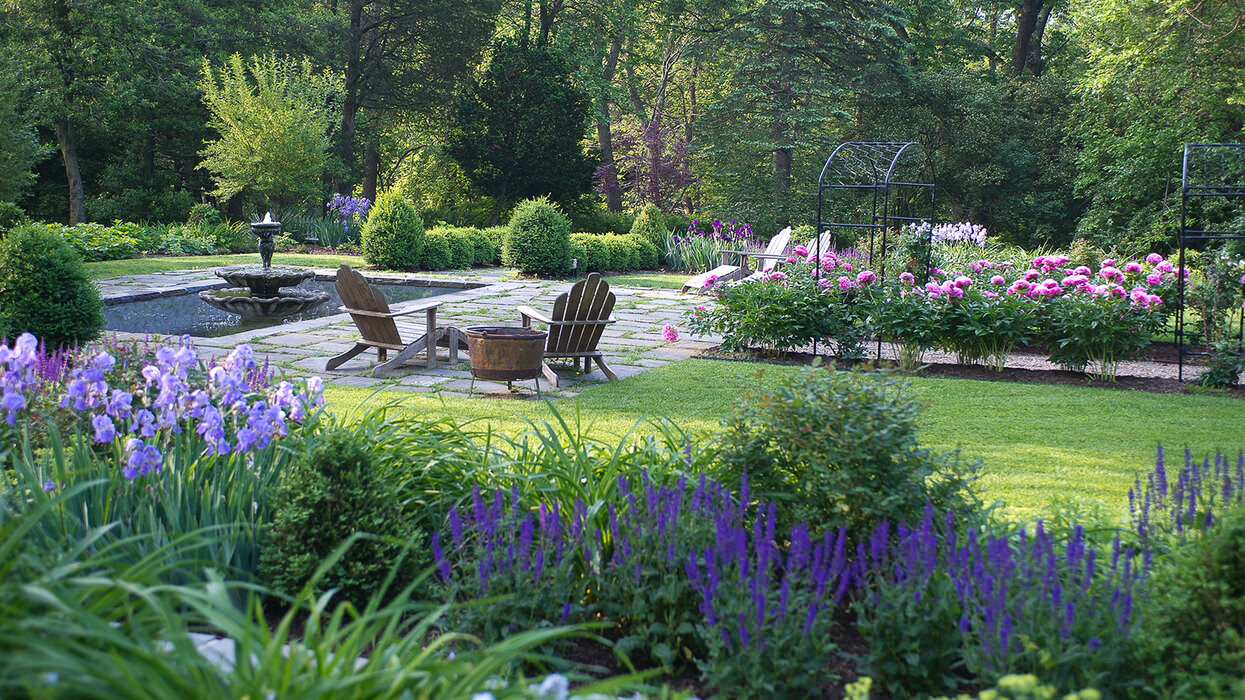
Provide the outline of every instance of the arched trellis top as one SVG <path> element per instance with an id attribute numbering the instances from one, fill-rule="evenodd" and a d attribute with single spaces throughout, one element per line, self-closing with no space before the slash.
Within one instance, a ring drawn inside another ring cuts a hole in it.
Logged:
<path id="1" fill-rule="evenodd" d="M 871 264 L 879 253 L 884 267 L 887 249 L 887 230 L 912 223 L 933 222 L 935 207 L 935 185 L 921 176 L 922 164 L 918 156 L 920 146 L 915 142 L 848 141 L 836 147 L 825 162 L 818 179 L 817 230 L 822 233 L 828 232 L 836 245 L 844 231 L 855 231 L 852 241 L 867 244 L 866 252 Z M 820 234 L 817 243 L 817 255 L 822 254 Z M 876 271 L 884 277 L 886 270 L 882 267 Z"/>
<path id="2" fill-rule="evenodd" d="M 917 142 L 879 142 L 849 141 L 836 147 L 825 163 L 819 177 L 819 189 L 830 187 L 874 189 L 903 184 L 924 185 L 928 183 L 902 183 L 893 181 L 896 171 L 905 156 L 914 156 L 919 148 Z"/>

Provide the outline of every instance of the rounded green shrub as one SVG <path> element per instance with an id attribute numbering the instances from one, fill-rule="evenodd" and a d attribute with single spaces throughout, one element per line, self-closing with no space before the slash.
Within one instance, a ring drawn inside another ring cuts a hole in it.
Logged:
<path id="1" fill-rule="evenodd" d="M 378 196 L 367 220 L 360 232 L 364 258 L 368 264 L 382 269 L 405 270 L 417 269 L 423 259 L 425 238 L 424 225 L 416 207 L 396 190 L 390 190 Z"/>
<path id="2" fill-rule="evenodd" d="M 503 256 L 522 273 L 532 275 L 562 275 L 569 269 L 570 255 L 570 221 L 557 206 L 544 197 L 522 201 L 514 210 L 505 242 Z"/>
<path id="3" fill-rule="evenodd" d="M 650 203 L 645 205 L 637 215 L 630 230 L 631 234 L 640 236 L 653 244 L 655 248 L 659 249 L 664 246 L 665 240 L 670 230 L 666 224 L 666 218 L 660 208 L 654 204 Z"/>
<path id="4" fill-rule="evenodd" d="M 446 232 L 449 239 L 451 254 L 451 261 L 450 268 L 455 269 L 469 269 L 475 264 L 475 245 L 467 229 L 459 228 L 450 228 Z"/>
<path id="5" fill-rule="evenodd" d="M 395 581 L 400 587 L 423 562 L 420 532 L 403 515 L 399 496 L 380 468 L 381 461 L 368 437 L 344 427 L 330 427 L 308 438 L 302 455 L 282 477 L 273 501 L 274 513 L 269 542 L 262 552 L 261 577 L 277 591 L 295 595 L 311 582 L 318 568 L 351 536 L 360 535 L 314 585 L 316 592 L 338 589 L 338 597 L 361 607 L 379 591 L 395 565 L 402 561 L 405 567 Z"/>
<path id="6" fill-rule="evenodd" d="M 468 233 L 474 248 L 473 258 L 476 265 L 494 265 L 500 263 L 502 238 L 496 239 L 485 230 L 476 228 L 465 229 Z"/>
<path id="7" fill-rule="evenodd" d="M 588 233 L 576 233 L 571 236 L 572 256 L 579 260 L 578 272 L 598 272 L 613 271 L 609 249 L 604 242 L 605 236 Z"/>
<path id="8" fill-rule="evenodd" d="M 102 303 L 98 290 L 88 277 L 81 257 L 70 244 L 46 227 L 37 225 L 24 225 L 14 229 L 0 243 L 0 322 L 10 334 L 33 333 L 50 348 L 77 345 L 96 338 L 103 327 Z"/>
<path id="9" fill-rule="evenodd" d="M 450 269 L 453 261 L 453 253 L 450 237 L 444 229 L 434 229 L 427 232 L 424 244 L 423 256 L 420 265 L 423 269 L 432 271 Z"/>
<path id="10" fill-rule="evenodd" d="M 893 523 L 918 521 L 927 502 L 942 512 L 952 510 L 965 515 L 975 512 L 977 502 L 969 488 L 977 465 L 963 465 L 955 454 L 938 456 L 920 447 L 917 438 L 918 404 L 906 386 L 891 378 L 817 368 L 807 370 L 775 385 L 771 390 L 743 402 L 723 421 L 723 430 L 716 439 L 725 483 L 738 482 L 746 472 L 759 499 L 776 500 L 789 522 L 816 523 L 827 531 L 845 525 L 852 532 L 871 532 L 883 519 Z"/>

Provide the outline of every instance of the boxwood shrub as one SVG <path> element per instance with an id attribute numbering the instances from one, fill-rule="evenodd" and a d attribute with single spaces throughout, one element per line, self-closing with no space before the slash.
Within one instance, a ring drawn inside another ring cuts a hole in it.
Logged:
<path id="1" fill-rule="evenodd" d="M 443 270 L 450 269 L 454 260 L 451 239 L 445 229 L 433 229 L 425 233 L 423 256 L 421 260 L 420 267 L 425 270 Z"/>
<path id="2" fill-rule="evenodd" d="M 412 270 L 418 268 L 424 257 L 425 234 L 423 221 L 414 205 L 394 189 L 378 196 L 367 221 L 362 227 L 361 238 L 364 258 L 368 264 L 379 268 L 398 270 Z"/>
<path id="3" fill-rule="evenodd" d="M 451 269 L 464 269 L 471 268 L 475 263 L 475 245 L 468 228 L 452 228 L 445 231 L 450 243 L 451 253 Z"/>
<path id="4" fill-rule="evenodd" d="M 283 475 L 275 497 L 270 541 L 262 552 L 261 577 L 282 593 L 296 594 L 309 583 L 321 563 L 352 535 L 366 533 L 362 539 L 356 541 L 316 585 L 317 592 L 338 588 L 338 599 L 350 600 L 361 608 L 379 590 L 406 548 L 420 533 L 403 514 L 400 501 L 379 468 L 380 460 L 365 436 L 343 427 L 333 427 L 309 438 L 301 459 Z M 416 545 L 406 555 L 410 573 L 417 564 L 410 555 L 424 548 Z"/>
<path id="5" fill-rule="evenodd" d="M 30 224 L 16 227 L 0 243 L 0 328 L 7 336 L 29 331 L 46 343 L 49 348 L 78 345 L 96 338 L 103 327 L 102 303 L 98 290 L 88 277 L 81 256 L 66 240 L 45 225 Z"/>
<path id="6" fill-rule="evenodd" d="M 509 232 L 505 240 L 504 257 L 522 273 L 532 275 L 562 275 L 568 270 L 571 256 L 570 245 L 570 221 L 557 206 L 544 197 L 522 201 L 514 210 L 509 226 Z"/>
<path id="7" fill-rule="evenodd" d="M 659 256 L 656 247 L 645 239 L 634 234 L 612 234 L 600 235 L 585 233 L 577 233 L 572 236 L 572 257 L 579 259 L 580 272 L 621 272 L 657 268 Z"/>

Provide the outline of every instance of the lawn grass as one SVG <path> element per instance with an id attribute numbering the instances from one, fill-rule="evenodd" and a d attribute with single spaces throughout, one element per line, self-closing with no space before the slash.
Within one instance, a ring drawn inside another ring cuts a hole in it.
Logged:
<path id="1" fill-rule="evenodd" d="M 1160 441 L 1175 457 L 1188 445 L 1199 457 L 1218 448 L 1234 453 L 1245 445 L 1245 402 L 1233 398 L 1199 395 L 1165 395 L 1119 390 L 915 376 L 909 383 L 924 407 L 920 423 L 922 444 L 936 450 L 960 449 L 965 457 L 984 461 L 980 489 L 985 500 L 1006 502 L 1005 514 L 1017 518 L 1036 517 L 1060 499 L 1105 506 L 1117 519 L 1125 516 L 1126 494 L 1135 473 L 1150 470 Z M 591 387 L 577 397 L 552 403 L 568 421 L 579 421 L 593 436 L 608 438 L 622 435 L 649 418 L 668 417 L 690 432 L 706 433 L 715 429 L 721 417 L 750 390 L 799 371 L 793 367 L 757 363 L 687 360 L 615 383 Z M 550 420 L 549 405 L 540 402 L 462 398 L 442 400 L 432 396 L 333 387 L 328 392 L 330 410 L 343 415 L 387 401 L 399 401 L 398 410 L 429 416 L 449 416 L 510 434 L 522 432 L 530 421 Z"/>
<path id="2" fill-rule="evenodd" d="M 167 271 L 204 269 L 259 262 L 258 253 L 200 256 L 145 257 L 113 261 L 91 262 L 86 264 L 89 277 L 97 280 L 129 275 L 147 274 Z M 357 256 L 322 254 L 277 253 L 278 263 L 286 265 L 328 268 L 335 268 L 344 263 L 359 267 L 363 266 L 362 258 Z"/>
<path id="3" fill-rule="evenodd" d="M 626 274 L 609 276 L 607 280 L 612 286 L 619 287 L 680 290 L 684 284 L 692 275 L 685 273 L 645 272 L 644 273 Z"/>

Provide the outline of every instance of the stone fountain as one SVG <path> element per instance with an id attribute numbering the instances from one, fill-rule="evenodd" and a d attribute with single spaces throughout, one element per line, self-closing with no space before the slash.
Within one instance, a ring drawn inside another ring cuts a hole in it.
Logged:
<path id="1" fill-rule="evenodd" d="M 228 282 L 229 288 L 199 292 L 200 299 L 214 307 L 247 318 L 279 318 L 305 312 L 329 300 L 329 295 L 321 291 L 296 289 L 297 285 L 314 277 L 312 270 L 290 268 L 272 267 L 271 262 L 275 246 L 274 237 L 281 232 L 281 223 L 272 219 L 270 212 L 263 220 L 251 223 L 251 231 L 257 237 L 262 266 L 235 266 L 216 269 L 215 274 Z M 282 291 L 286 286 L 292 289 Z"/>

